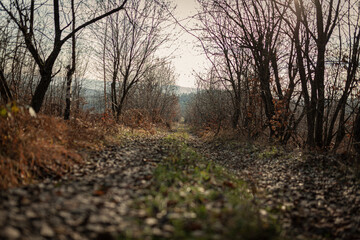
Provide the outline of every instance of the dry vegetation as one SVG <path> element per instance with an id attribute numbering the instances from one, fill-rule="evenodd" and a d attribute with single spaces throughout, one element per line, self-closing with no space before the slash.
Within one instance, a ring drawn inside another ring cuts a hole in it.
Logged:
<path id="1" fill-rule="evenodd" d="M 111 121 L 104 118 L 99 121 L 95 121 L 97 117 L 84 114 L 81 118 L 72 119 L 68 123 L 59 118 L 43 115 L 31 116 L 27 108 L 20 107 L 15 104 L 10 104 L 0 107 L 0 189 L 31 183 L 39 179 L 48 177 L 53 178 L 59 177 L 66 173 L 76 163 L 81 163 L 84 155 L 80 154 L 80 150 L 97 150 L 114 141 L 110 136 L 115 132 L 117 128 L 113 126 Z"/>
<path id="2" fill-rule="evenodd" d="M 0 189 L 3 189 L 32 183 L 39 179 L 60 177 L 69 171 L 74 164 L 81 164 L 86 153 L 103 149 L 107 146 L 116 144 L 121 138 L 118 137 L 121 132 L 137 129 L 153 135 L 156 131 L 156 127 L 170 127 L 171 123 L 167 122 L 160 117 L 153 119 L 150 115 L 143 111 L 129 111 L 118 125 L 111 114 L 93 114 L 86 112 L 77 113 L 77 117 L 70 120 L 66 121 L 61 118 L 42 114 L 35 115 L 31 115 L 28 108 L 12 103 L 5 106 L 0 106 Z"/>

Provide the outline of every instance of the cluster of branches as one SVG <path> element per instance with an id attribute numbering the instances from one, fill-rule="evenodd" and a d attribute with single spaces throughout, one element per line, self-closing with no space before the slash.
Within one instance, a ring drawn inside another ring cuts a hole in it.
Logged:
<path id="1" fill-rule="evenodd" d="M 173 71 L 169 71 L 166 77 L 163 73 L 167 64 L 165 59 L 155 60 L 155 53 L 170 36 L 162 33 L 163 25 L 170 19 L 172 7 L 165 1 L 125 0 L 112 0 L 91 2 L 84 0 L 74 0 L 68 1 L 54 0 L 50 2 L 30 0 L 24 1 L 16 0 L 0 1 L 0 29 L 1 33 L 0 46 L 0 90 L 2 101 L 6 103 L 14 100 L 30 105 L 37 113 L 41 110 L 45 113 L 64 115 L 64 119 L 69 119 L 72 101 L 75 97 L 75 106 L 79 109 L 84 102 L 80 95 L 83 79 L 90 56 L 89 48 L 84 47 L 91 45 L 97 54 L 96 62 L 97 70 L 103 72 L 104 88 L 104 110 L 110 109 L 117 120 L 122 114 L 131 95 L 136 95 L 140 88 L 135 89 L 137 85 L 149 84 L 155 86 L 161 85 L 161 90 L 155 89 L 162 94 L 163 107 L 155 106 L 163 111 L 169 110 L 169 103 L 175 103 L 170 93 L 161 82 L 173 82 Z M 162 76 L 158 78 L 148 76 L 157 74 Z M 83 31 L 89 26 L 91 31 Z M 112 84 L 107 88 L 107 82 Z"/>
<path id="2" fill-rule="evenodd" d="M 204 77 L 199 76 L 201 84 L 209 89 L 215 87 L 228 95 L 228 103 L 231 107 L 231 127 L 243 129 L 250 135 L 256 135 L 266 129 L 270 137 L 286 143 L 291 139 L 311 147 L 335 149 L 340 146 L 347 134 L 352 136 L 356 110 L 358 106 L 360 96 L 358 87 L 359 73 L 360 34 L 359 1 L 329 0 L 322 1 L 290 0 L 281 1 L 275 0 L 216 0 L 212 1 L 198 0 L 201 8 L 196 18 L 200 23 L 195 34 L 200 41 L 206 55 L 212 64 L 211 73 Z M 212 101 L 213 95 L 209 94 L 208 101 Z"/>
<path id="3" fill-rule="evenodd" d="M 157 94 L 163 94 L 162 105 L 168 105 L 167 100 L 171 101 L 166 97 L 169 93 L 164 83 L 170 84 L 174 84 L 174 71 L 169 71 L 167 75 L 164 66 L 169 65 L 165 59 L 160 60 L 156 60 L 155 54 L 164 43 L 169 39 L 169 34 L 162 32 L 163 25 L 168 22 L 171 16 L 171 7 L 168 2 L 162 1 L 129 0 L 126 10 L 126 14 L 117 13 L 96 25 L 93 29 L 98 40 L 97 57 L 102 63 L 102 68 L 104 84 L 104 96 L 105 108 L 110 108 L 114 117 L 118 120 L 125 110 L 131 107 L 140 108 L 144 108 L 145 104 L 130 104 L 130 102 L 134 103 L 134 97 L 139 96 L 138 102 L 145 102 L 149 103 L 159 100 Z M 113 7 L 111 2 L 105 2 L 100 6 L 105 10 Z M 150 87 L 148 92 L 142 92 L 143 95 L 139 95 L 139 91 L 146 86 Z M 162 89 L 156 89 L 157 93 L 153 96 L 153 91 L 156 86 L 161 86 Z M 110 93 L 108 93 L 107 82 L 110 82 Z M 149 105 L 147 111 L 151 112 L 153 107 Z M 146 99 L 150 96 L 156 98 L 154 99 Z M 170 105 L 165 108 L 169 110 Z"/>
<path id="4" fill-rule="evenodd" d="M 75 72 L 76 58 L 76 34 L 86 27 L 123 9 L 124 9 L 127 0 L 122 1 L 115 5 L 113 9 L 100 12 L 95 7 L 92 9 L 86 1 L 67 1 L 53 0 L 51 5 L 46 1 L 38 1 L 32 0 L 26 1 L 11 0 L 7 1 L 0 1 L 0 12 L 2 19 L 2 31 L 8 33 L 3 36 L 1 49 L 3 53 L 1 60 L 3 63 L 0 69 L 0 88 L 3 101 L 18 100 L 12 93 L 7 76 L 14 76 L 13 72 L 17 71 L 17 77 L 21 83 L 26 83 L 32 89 L 34 86 L 34 91 L 30 91 L 31 105 L 36 112 L 39 112 L 41 108 L 54 76 L 58 74 L 60 70 L 54 73 L 54 67 L 59 64 L 60 57 L 63 48 L 69 39 L 72 39 L 71 56 L 71 63 L 66 65 L 67 93 L 65 114 L 65 119 L 69 118 L 70 98 L 70 93 L 72 77 Z M 22 68 L 25 63 L 29 65 L 30 72 L 25 73 L 19 70 L 16 65 L 21 65 Z M 6 63 L 9 53 L 13 58 L 13 64 L 10 66 Z M 31 80 L 37 76 L 38 80 L 29 82 L 23 79 L 29 77 Z M 12 81 L 13 88 L 17 88 L 21 85 Z M 16 42 L 13 47 L 9 46 L 15 38 Z M 77 19 L 82 20 L 77 26 Z M 99 12 L 98 14 L 94 14 L 93 12 Z M 34 74 L 37 70 L 39 74 Z"/>
<path id="5" fill-rule="evenodd" d="M 34 3 L 34 10 L 20 8 L 26 6 L 26 2 L 10 2 L 2 1 L 0 7 L 1 11 L 0 26 L 0 76 L 1 74 L 0 86 L 1 102 L 6 103 L 10 101 L 16 101 L 24 105 L 30 105 L 38 87 L 39 87 L 42 77 L 39 71 L 40 69 L 32 54 L 28 48 L 23 33 L 24 30 L 19 27 L 1 6 L 7 6 L 14 11 L 13 18 L 21 9 L 24 16 L 19 16 L 19 19 L 23 19 L 23 25 L 28 25 L 26 14 L 33 12 L 32 41 L 41 57 L 45 57 L 51 51 L 51 24 L 50 19 L 46 19 L 39 8 L 43 7 L 44 3 Z M 71 61 L 72 55 L 78 66 L 77 71 L 73 71 L 75 78 L 73 82 L 71 97 L 75 99 L 73 109 L 76 113 L 84 102 L 80 94 L 82 87 L 82 79 L 87 65 L 82 54 L 87 50 L 80 46 L 84 44 L 78 44 L 76 49 L 77 55 L 71 53 L 71 49 L 75 50 L 75 44 L 65 42 L 61 52 L 59 54 L 53 66 L 55 71 L 50 82 L 43 100 L 46 104 L 42 106 L 42 112 L 55 115 L 62 115 L 66 112 L 65 108 L 66 88 L 66 76 L 68 73 L 67 67 Z M 70 9 L 69 17 L 75 19 L 74 10 L 74 0 L 67 7 L 63 6 L 63 10 L 67 8 Z M 75 21 L 66 20 L 74 26 Z M 28 2 L 29 6 L 33 3 Z M 37 19 L 43 17 L 43 19 Z"/>
<path id="6" fill-rule="evenodd" d="M 144 74 L 144 79 L 131 89 L 125 108 L 125 110 L 139 110 L 149 117 L 148 122 L 164 124 L 168 126 L 174 121 L 179 120 L 179 115 L 180 109 L 178 97 L 175 94 L 175 73 L 170 64 L 162 60 L 154 60 L 152 64 L 156 63 L 156 66 L 152 68 Z"/>

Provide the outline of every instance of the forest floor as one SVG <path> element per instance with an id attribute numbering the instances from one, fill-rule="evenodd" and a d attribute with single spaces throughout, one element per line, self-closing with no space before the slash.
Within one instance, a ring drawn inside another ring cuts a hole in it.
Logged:
<path id="1" fill-rule="evenodd" d="M 289 151 L 276 146 L 264 146 L 234 141 L 205 141 L 190 134 L 182 124 L 170 132 L 162 131 L 152 134 L 142 131 L 125 131 L 119 137 L 119 143 L 109 147 L 105 150 L 90 152 L 83 165 L 76 165 L 70 172 L 60 179 L 46 179 L 39 183 L 0 191 L 0 238 L 5 239 L 360 239 L 360 188 L 359 181 L 352 171 L 332 157 L 325 155 L 305 153 L 299 149 Z"/>

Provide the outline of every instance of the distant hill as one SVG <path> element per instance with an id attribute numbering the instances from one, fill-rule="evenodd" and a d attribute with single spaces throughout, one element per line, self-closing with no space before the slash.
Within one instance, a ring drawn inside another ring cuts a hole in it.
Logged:
<path id="1" fill-rule="evenodd" d="M 99 91 L 103 91 L 104 83 L 103 81 L 90 79 L 85 79 L 83 82 L 83 86 L 84 88 L 89 90 L 89 92 L 93 92 L 90 90 Z M 176 95 L 180 95 L 185 94 L 194 93 L 198 92 L 196 88 L 185 87 L 176 85 L 171 86 L 171 87 L 174 91 Z M 111 83 L 109 82 L 107 82 L 107 87 L 110 88 Z"/>
<path id="2" fill-rule="evenodd" d="M 97 90 L 101 90 L 103 89 L 104 83 L 102 80 L 88 79 L 84 79 L 82 82 L 84 87 L 87 88 Z M 172 86 L 176 92 L 180 94 L 187 93 L 193 93 L 197 91 L 197 89 L 196 88 L 186 87 L 176 85 L 172 85 Z M 107 81 L 107 86 L 111 87 L 109 86 L 111 85 L 110 81 Z"/>
<path id="3" fill-rule="evenodd" d="M 173 86 L 176 96 L 177 95 L 187 94 L 196 93 L 197 91 L 197 89 L 196 88 L 184 87 L 176 85 Z"/>
<path id="4" fill-rule="evenodd" d="M 100 106 L 103 104 L 102 100 L 104 83 L 103 82 L 103 81 L 88 79 L 84 79 L 83 84 L 83 95 L 88 103 L 83 107 L 86 109 L 94 108 L 102 110 L 103 106 Z M 197 89 L 195 88 L 185 87 L 176 85 L 172 85 L 171 88 L 178 97 L 179 95 L 179 101 L 182 113 L 184 113 L 184 111 L 187 105 L 197 91 Z M 109 91 L 110 88 L 110 82 L 107 82 L 107 87 Z"/>
<path id="5" fill-rule="evenodd" d="M 88 79 L 84 79 L 83 82 L 83 86 L 85 89 L 89 89 L 97 91 L 103 91 L 104 87 L 104 82 L 100 80 Z M 110 89 L 111 83 L 109 82 L 107 82 L 107 87 L 109 87 Z"/>

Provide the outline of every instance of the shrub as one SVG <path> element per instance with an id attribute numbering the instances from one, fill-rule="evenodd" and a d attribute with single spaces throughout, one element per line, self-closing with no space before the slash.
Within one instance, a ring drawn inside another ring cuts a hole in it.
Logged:
<path id="1" fill-rule="evenodd" d="M 31 183 L 39 179 L 49 177 L 54 178 L 59 177 L 66 173 L 74 163 L 80 163 L 83 159 L 75 150 L 76 137 L 80 138 L 78 134 L 74 134 L 74 125 L 67 124 L 61 119 L 43 115 L 36 116 L 29 113 L 29 109 L 18 106 L 15 102 L 4 106 L 0 106 L 0 189 L 22 185 Z"/>

